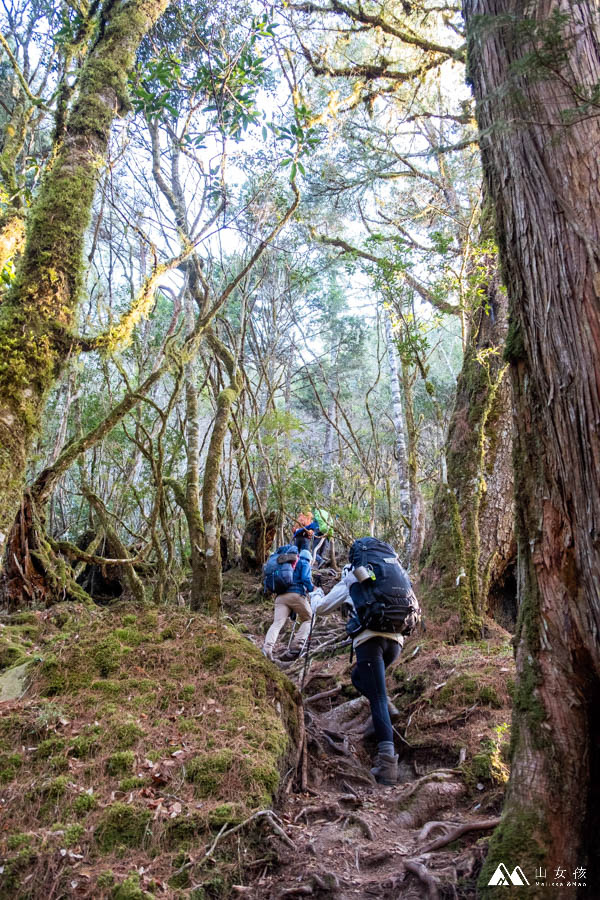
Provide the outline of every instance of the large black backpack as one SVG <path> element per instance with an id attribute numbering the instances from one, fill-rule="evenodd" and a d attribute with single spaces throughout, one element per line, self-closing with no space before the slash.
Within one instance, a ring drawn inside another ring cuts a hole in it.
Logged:
<path id="1" fill-rule="evenodd" d="M 350 563 L 355 569 L 362 565 L 370 571 L 371 577 L 350 587 L 350 595 L 357 613 L 351 617 L 346 626 L 348 634 L 353 637 L 366 629 L 391 634 L 409 635 L 420 621 L 420 608 L 407 573 L 399 562 L 396 552 L 390 545 L 371 537 L 365 537 L 355 541 L 350 549 L 349 558 Z"/>

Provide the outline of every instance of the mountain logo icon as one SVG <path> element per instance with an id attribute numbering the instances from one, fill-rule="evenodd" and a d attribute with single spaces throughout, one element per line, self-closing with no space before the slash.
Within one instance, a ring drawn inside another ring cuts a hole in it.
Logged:
<path id="1" fill-rule="evenodd" d="M 520 866 L 516 866 L 510 874 L 504 863 L 500 863 L 496 869 L 488 883 L 488 886 L 510 885 L 517 886 L 530 884 Z"/>

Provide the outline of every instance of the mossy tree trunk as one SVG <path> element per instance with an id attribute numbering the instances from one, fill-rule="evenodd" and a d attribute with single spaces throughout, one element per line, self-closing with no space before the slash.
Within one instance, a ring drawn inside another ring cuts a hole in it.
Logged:
<path id="1" fill-rule="evenodd" d="M 572 885 L 576 868 L 587 870 L 587 893 L 596 897 L 600 889 L 600 852 L 597 838 L 600 812 L 600 729 L 597 706 L 600 693 L 600 358 L 600 119 L 586 106 L 600 82 L 597 3 L 581 3 L 465 0 L 471 78 L 476 99 L 487 188 L 495 204 L 497 235 L 510 304 L 510 323 L 507 350 L 511 363 L 515 419 L 515 485 L 520 609 L 516 639 L 517 681 L 513 717 L 512 770 L 501 824 L 493 836 L 480 880 L 482 897 L 500 896 L 504 890 L 485 887 L 499 861 L 521 866 L 532 883 L 527 896 L 547 896 L 547 889 L 534 887 L 532 876 L 539 865 L 553 875 L 561 867 Z M 576 886 L 564 886 L 561 897 L 581 896 Z"/>
<path id="2" fill-rule="evenodd" d="M 447 481 L 438 485 L 434 498 L 431 529 L 426 545 L 427 556 L 420 577 L 421 596 L 430 610 L 441 608 L 459 612 L 461 634 L 467 638 L 481 635 L 482 620 L 491 580 L 498 578 L 514 558 L 513 533 L 513 503 L 510 414 L 510 389 L 503 352 L 507 326 L 507 298 L 500 284 L 494 258 L 488 256 L 485 261 L 487 272 L 483 286 L 485 302 L 472 314 L 462 369 L 457 380 L 457 392 L 446 444 Z"/>
<path id="3" fill-rule="evenodd" d="M 108 139 L 114 117 L 127 108 L 127 78 L 140 42 L 166 6 L 166 0 L 130 0 L 122 4 L 108 4 L 96 38 L 78 75 L 75 100 L 68 117 L 65 130 L 28 217 L 26 241 L 14 285 L 0 306 L 0 534 L 3 541 L 19 507 L 26 464 L 33 439 L 39 427 L 48 391 L 56 380 L 75 340 L 73 334 L 83 280 L 83 241 L 89 221 L 98 173 L 106 156 Z"/>
<path id="4" fill-rule="evenodd" d="M 259 514 L 253 514 L 247 522 L 242 539 L 241 550 L 241 566 L 243 571 L 259 574 L 268 557 L 279 526 L 279 519 L 277 511 L 269 511 L 264 517 Z"/>

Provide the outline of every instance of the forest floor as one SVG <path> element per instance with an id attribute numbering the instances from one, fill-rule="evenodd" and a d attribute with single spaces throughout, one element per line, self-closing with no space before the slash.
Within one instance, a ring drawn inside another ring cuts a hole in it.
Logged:
<path id="1" fill-rule="evenodd" d="M 290 781 L 278 812 L 290 844 L 277 847 L 278 864 L 268 861 L 261 872 L 234 888 L 235 895 L 270 900 L 307 896 L 345 898 L 473 898 L 489 836 L 499 816 L 506 779 L 512 682 L 514 667 L 510 634 L 489 621 L 484 640 L 458 644 L 446 640 L 454 626 L 429 623 L 408 640 L 398 663 L 388 675 L 388 691 L 399 713 L 394 725 L 400 761 L 398 785 L 389 787 L 376 784 L 369 771 L 377 747 L 370 733 L 369 703 L 358 695 L 350 681 L 350 659 L 341 618 L 318 619 L 313 632 L 310 661 L 305 673 L 305 660 L 278 664 L 298 687 L 303 683 L 307 749 L 295 782 Z M 252 584 L 240 585 L 239 574 L 228 576 L 225 608 L 244 622 L 250 638 L 260 645 L 270 621 L 271 605 L 257 600 Z M 287 628 L 279 638 L 279 656 L 286 648 L 290 634 Z"/>
<path id="2" fill-rule="evenodd" d="M 505 782 L 513 660 L 509 634 L 490 622 L 481 642 L 452 643 L 453 624 L 432 624 L 412 636 L 388 678 L 389 693 L 398 710 L 395 726 L 401 761 L 397 786 L 378 786 L 368 772 L 376 745 L 368 733 L 369 707 L 351 686 L 349 653 L 342 621 L 333 615 L 316 623 L 303 685 L 304 717 L 299 696 L 306 661 L 272 664 L 258 652 L 272 617 L 272 601 L 263 597 L 258 580 L 233 569 L 224 578 L 223 628 L 185 609 L 142 607 L 123 601 L 104 609 L 63 603 L 49 609 L 0 616 L 0 668 L 14 672 L 26 660 L 30 677 L 24 697 L 0 703 L 0 900 L 74 897 L 117 900 L 249 898 L 272 900 L 288 897 L 473 898 L 490 830 L 500 810 Z M 288 629 L 280 637 L 278 652 L 286 650 Z"/>

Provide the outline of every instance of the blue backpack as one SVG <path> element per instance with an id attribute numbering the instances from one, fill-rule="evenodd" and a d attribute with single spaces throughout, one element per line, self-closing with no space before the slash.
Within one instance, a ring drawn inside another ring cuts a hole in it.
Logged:
<path id="1" fill-rule="evenodd" d="M 270 592 L 279 595 L 287 592 L 293 583 L 294 570 L 298 560 L 298 551 L 296 545 L 284 545 L 271 554 L 263 568 L 263 582 L 265 593 Z"/>

